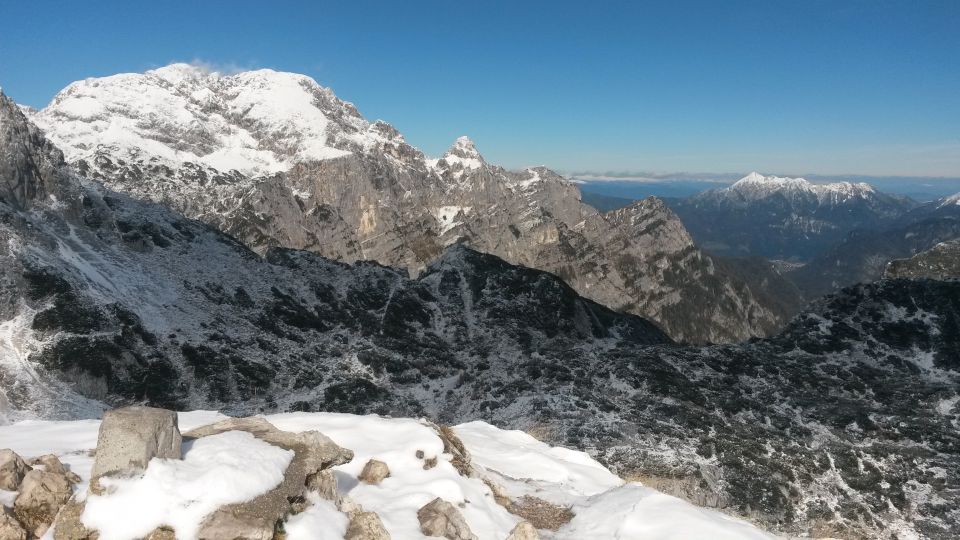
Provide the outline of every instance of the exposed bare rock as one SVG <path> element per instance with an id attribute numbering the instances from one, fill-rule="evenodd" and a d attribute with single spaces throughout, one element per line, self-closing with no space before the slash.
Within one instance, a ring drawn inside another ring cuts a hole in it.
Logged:
<path id="1" fill-rule="evenodd" d="M 99 536 L 98 532 L 85 527 L 81 521 L 81 517 L 85 507 L 85 503 L 78 501 L 75 495 L 62 507 L 55 521 L 54 536 L 54 540 L 96 540 Z"/>
<path id="2" fill-rule="evenodd" d="M 527 495 L 511 501 L 506 507 L 509 512 L 525 519 L 537 529 L 546 529 L 555 531 L 574 518 L 574 513 L 567 507 L 557 505 L 537 497 Z"/>
<path id="3" fill-rule="evenodd" d="M 578 186 L 542 166 L 513 172 L 486 162 L 470 139 L 461 136 L 441 158 L 431 160 L 411 145 L 390 124 L 366 121 L 355 109 L 306 76 L 265 70 L 231 75 L 209 74 L 190 66 L 173 65 L 145 73 L 76 82 L 58 94 L 48 107 L 32 116 L 81 172 L 131 196 L 163 203 L 232 235 L 260 254 L 277 247 L 307 250 L 348 263 L 367 259 L 419 274 L 448 246 L 459 241 L 508 261 L 557 274 L 581 294 L 606 305 L 653 319 L 674 339 L 692 342 L 736 341 L 768 333 L 786 321 L 759 301 L 747 284 L 713 264 L 710 257 L 695 247 L 680 221 L 655 198 L 608 216 L 581 202 Z M 273 109 L 277 93 L 303 101 L 296 115 Z M 75 115 L 76 103 L 84 103 L 90 115 Z M 232 132 L 249 133 L 251 142 L 239 142 Z M 165 98 L 142 100 L 143 94 Z"/>
<path id="4" fill-rule="evenodd" d="M 168 410 L 148 407 L 133 406 L 108 411 L 104 414 L 98 436 L 96 457 L 91 474 L 91 489 L 97 490 L 99 477 L 110 474 L 135 472 L 145 469 L 152 458 L 181 459 L 181 436 L 176 413 Z"/>
<path id="5" fill-rule="evenodd" d="M 0 506 L 0 540 L 27 540 L 27 533 L 13 515 L 10 515 L 4 507 Z"/>
<path id="6" fill-rule="evenodd" d="M 352 459 L 352 452 L 340 447 L 321 433 L 314 431 L 297 433 L 281 431 L 264 419 L 257 417 L 228 419 L 190 431 L 185 435 L 194 439 L 234 430 L 245 431 L 263 441 L 294 452 L 294 456 L 284 474 L 284 479 L 277 487 L 250 501 L 224 506 L 206 518 L 201 525 L 199 537 L 203 539 L 240 538 L 248 540 L 271 540 L 276 533 L 277 525 L 295 510 L 294 505 L 303 498 L 310 477 L 330 467 L 344 463 Z"/>
<path id="7" fill-rule="evenodd" d="M 377 485 L 390 475 L 389 467 L 383 462 L 375 459 L 371 459 L 366 463 L 359 476 L 359 480 L 366 483 Z"/>
<path id="8" fill-rule="evenodd" d="M 24 477 L 30 469 L 24 460 L 18 455 L 10 449 L 2 449 L 0 452 L 0 489 L 11 491 L 17 491 Z"/>
<path id="9" fill-rule="evenodd" d="M 357 510 L 349 513 L 350 520 L 343 540 L 390 540 L 391 536 L 383 525 L 378 515 L 374 512 L 369 512 Z"/>
<path id="10" fill-rule="evenodd" d="M 75 484 L 80 482 L 81 478 L 76 474 L 70 471 L 59 459 L 55 454 L 47 454 L 45 455 L 33 458 L 28 463 L 34 467 L 41 466 L 45 471 L 65 476 L 69 482 Z"/>
<path id="11" fill-rule="evenodd" d="M 472 532 L 459 510 L 452 504 L 440 498 L 436 498 L 419 510 L 417 514 L 419 519 L 421 532 L 428 536 L 434 536 L 443 537 L 449 540 L 479 540 Z"/>
<path id="12" fill-rule="evenodd" d="M 20 492 L 14 504 L 14 514 L 21 524 L 35 537 L 41 537 L 53 522 L 62 506 L 66 504 L 72 494 L 71 487 L 65 476 L 35 469 L 28 472 L 20 485 Z"/>
<path id="13" fill-rule="evenodd" d="M 331 469 L 325 469 L 318 472 L 307 475 L 305 483 L 307 490 L 315 492 L 322 498 L 334 502 L 338 507 L 341 499 L 338 490 L 338 485 L 336 477 Z"/>
<path id="14" fill-rule="evenodd" d="M 516 525 L 509 535 L 506 540 L 539 540 L 539 534 L 536 528 L 530 523 L 526 521 L 522 521 Z"/>

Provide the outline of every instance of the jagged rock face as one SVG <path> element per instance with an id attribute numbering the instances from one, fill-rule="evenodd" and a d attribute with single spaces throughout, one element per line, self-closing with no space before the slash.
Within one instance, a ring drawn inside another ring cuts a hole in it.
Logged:
<path id="1" fill-rule="evenodd" d="M 309 409 L 428 416 L 444 424 L 481 418 L 505 427 L 536 431 L 551 442 L 587 448 L 625 476 L 640 478 L 693 501 L 752 516 L 766 527 L 794 534 L 826 531 L 842 537 L 893 538 L 896 529 L 941 539 L 959 535 L 960 451 L 957 399 L 960 340 L 960 282 L 894 280 L 844 290 L 798 317 L 779 336 L 735 346 L 680 347 L 646 320 L 610 310 L 581 297 L 559 278 L 457 245 L 449 248 L 414 281 L 400 271 L 364 261 L 349 266 L 301 250 L 271 249 L 263 258 L 215 229 L 180 217 L 164 207 L 86 185 L 61 170 L 57 179 L 72 187 L 80 213 L 74 214 L 44 198 L 26 211 L 7 202 L 0 205 L 0 307 L 0 394 L 18 417 L 96 417 L 107 404 L 143 403 L 183 409 L 218 408 L 234 414 Z M 601 218 L 621 229 L 663 227 L 680 242 L 685 236 L 668 220 L 647 220 L 643 208 Z M 690 253 L 681 245 L 672 255 Z"/>
<path id="2" fill-rule="evenodd" d="M 960 239 L 940 243 L 929 249 L 907 259 L 898 259 L 890 262 L 885 271 L 885 278 L 908 278 L 917 279 L 921 278 L 938 279 L 960 278 Z"/>
<path id="3" fill-rule="evenodd" d="M 514 263 L 557 273 L 584 296 L 654 320 L 675 339 L 692 342 L 736 341 L 768 333 L 782 325 L 789 316 L 763 304 L 747 282 L 725 273 L 694 247 L 679 221 L 658 203 L 648 202 L 628 209 L 630 216 L 604 215 L 581 203 L 578 187 L 541 166 L 514 173 L 486 163 L 470 139 L 461 137 L 441 159 L 428 159 L 387 123 L 365 121 L 354 108 L 305 76 L 264 70 L 225 77 L 182 64 L 142 73 L 76 82 L 57 95 L 48 107 L 31 115 L 83 174 L 137 198 L 159 202 L 221 229 L 262 255 L 274 247 L 304 249 L 344 262 L 371 260 L 419 274 L 450 244 L 461 242 Z M 689 309 L 694 300 L 702 309 Z"/>
<path id="4" fill-rule="evenodd" d="M 891 223 L 915 205 L 908 199 L 877 192 L 869 184 L 844 182 L 829 184 L 814 184 L 801 178 L 783 178 L 763 175 L 754 172 L 727 188 L 710 190 L 686 199 L 672 201 L 671 205 L 698 243 L 710 252 L 725 255 L 752 255 L 775 259 L 807 260 L 843 238 L 850 232 L 858 228 L 874 229 Z"/>

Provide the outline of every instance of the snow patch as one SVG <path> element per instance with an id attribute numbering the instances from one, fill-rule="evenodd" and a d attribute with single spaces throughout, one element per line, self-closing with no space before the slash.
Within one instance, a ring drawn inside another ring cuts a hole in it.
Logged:
<path id="1" fill-rule="evenodd" d="M 185 443 L 183 460 L 153 459 L 141 477 L 131 479 L 106 477 L 99 480 L 111 493 L 100 496 L 88 495 L 81 520 L 87 526 L 98 530 L 100 540 L 126 540 L 144 537 L 157 527 L 166 525 L 175 529 L 178 540 L 196 538 L 203 519 L 221 506 L 250 500 L 279 485 L 294 453 L 266 443 L 245 432 L 231 431 Z"/>

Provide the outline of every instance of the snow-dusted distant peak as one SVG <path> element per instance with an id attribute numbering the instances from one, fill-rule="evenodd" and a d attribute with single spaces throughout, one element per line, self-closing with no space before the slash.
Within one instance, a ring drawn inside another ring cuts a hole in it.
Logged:
<path id="1" fill-rule="evenodd" d="M 833 183 L 813 183 L 803 178 L 781 177 L 770 175 L 766 175 L 756 172 L 751 172 L 725 190 L 735 192 L 748 198 L 763 198 L 776 193 L 808 193 L 819 198 L 827 197 L 836 198 L 864 198 L 875 193 L 874 187 L 866 183 L 837 182 Z"/>
<path id="2" fill-rule="evenodd" d="M 944 207 L 952 205 L 960 205 L 960 192 L 951 196 L 944 198 L 938 207 Z"/>

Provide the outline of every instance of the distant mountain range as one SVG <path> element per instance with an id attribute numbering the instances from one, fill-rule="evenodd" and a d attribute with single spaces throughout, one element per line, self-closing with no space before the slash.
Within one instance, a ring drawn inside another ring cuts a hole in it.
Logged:
<path id="1" fill-rule="evenodd" d="M 710 190 L 686 199 L 676 200 L 670 203 L 699 245 L 712 252 L 727 255 L 756 255 L 768 258 L 807 260 L 840 240 L 855 229 L 874 229 L 893 222 L 916 205 L 912 200 L 877 192 L 869 184 L 844 182 L 828 184 L 815 184 L 803 179 L 775 177 L 752 173 L 727 188 Z"/>
<path id="2" fill-rule="evenodd" d="M 644 201 L 608 215 L 582 203 L 576 185 L 543 167 L 513 172 L 487 163 L 468 138 L 460 138 L 443 156 L 432 160 L 408 144 L 390 124 L 366 121 L 354 107 L 306 76 L 263 70 L 223 76 L 180 63 L 141 74 L 126 74 L 77 82 L 64 89 L 41 111 L 26 111 L 82 174 L 101 182 L 108 188 L 168 206 L 230 234 L 260 254 L 274 247 L 308 250 L 344 262 L 371 260 L 419 275 L 451 244 L 463 243 L 511 262 L 557 274 L 581 294 L 611 307 L 650 318 L 675 339 L 699 343 L 736 341 L 776 331 L 791 315 L 761 301 L 750 280 L 730 274 L 697 247 L 674 213 L 657 201 Z"/>
<path id="3" fill-rule="evenodd" d="M 531 430 L 550 442 L 586 448 L 618 473 L 696 502 L 746 516 L 767 528 L 795 536 L 956 538 L 960 477 L 957 394 L 960 382 L 960 281 L 890 280 L 849 288 L 815 303 L 774 336 L 736 345 L 680 346 L 646 319 L 612 310 L 585 298 L 553 274 L 516 265 L 453 241 L 415 277 L 371 261 L 337 262 L 308 251 L 266 245 L 261 256 L 231 236 L 152 201 L 139 200 L 81 175 L 7 97 L 0 96 L 0 419 L 94 417 L 107 406 L 136 402 L 185 409 L 214 408 L 233 413 L 316 410 L 424 416 L 446 423 L 482 418 L 507 428 Z M 680 244 L 679 256 L 659 259 L 666 267 L 639 287 L 652 287 L 684 276 L 670 264 L 699 264 L 704 276 L 763 273 L 763 260 L 732 269 L 690 247 L 684 227 L 654 198 L 599 217 L 610 245 L 629 255 L 635 241 L 641 254 Z M 163 158 L 144 158 L 131 181 L 200 192 L 186 177 L 168 174 Z M 442 165 L 447 183 L 470 177 L 477 163 L 468 141 L 460 140 Z M 706 311 L 715 301 L 743 301 L 736 289 L 688 300 Z M 465 216 L 462 208 L 431 217 L 437 227 Z M 119 162 L 102 154 L 86 171 L 103 171 Z M 256 180 L 230 175 L 238 182 L 264 183 L 282 176 Z M 213 192 L 223 185 L 207 176 Z M 274 214 L 253 215 L 267 223 Z"/>

